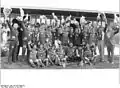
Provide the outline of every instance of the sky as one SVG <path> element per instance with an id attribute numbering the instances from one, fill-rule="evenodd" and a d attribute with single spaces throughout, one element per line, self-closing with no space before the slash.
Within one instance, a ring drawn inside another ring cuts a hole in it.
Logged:
<path id="1" fill-rule="evenodd" d="M 15 6 L 19 7 L 17 6 L 23 7 L 21 6 L 28 7 L 37 7 L 42 8 L 40 7 L 55 8 L 66 8 L 73 9 L 86 10 L 90 10 L 110 12 L 119 12 L 119 0 L 1 0 L 1 6 L 4 7 L 17 7 Z"/>

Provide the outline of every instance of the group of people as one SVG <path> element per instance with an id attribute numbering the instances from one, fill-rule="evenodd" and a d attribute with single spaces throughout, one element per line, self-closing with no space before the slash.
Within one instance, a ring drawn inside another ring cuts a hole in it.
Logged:
<path id="1" fill-rule="evenodd" d="M 8 63 L 12 63 L 18 61 L 19 59 L 23 59 L 27 61 L 32 67 L 44 67 L 54 65 L 66 67 L 67 65 L 72 63 L 74 62 L 78 65 L 82 65 L 87 64 L 91 65 L 95 64 L 97 58 L 96 47 L 98 47 L 100 56 L 100 62 L 104 61 L 104 48 L 105 44 L 107 46 L 108 54 L 108 61 L 109 63 L 113 63 L 114 53 L 114 45 L 113 36 L 117 33 L 119 32 L 119 21 L 107 22 L 107 19 L 104 13 L 101 13 L 97 15 L 96 21 L 92 22 L 93 21 L 87 21 L 84 16 L 80 17 L 80 21 L 78 22 L 75 17 L 69 16 L 65 19 L 64 16 L 61 16 L 61 19 L 57 19 L 59 18 L 54 14 L 56 13 L 52 13 L 52 18 L 49 25 L 46 22 L 47 18 L 45 15 L 41 15 L 39 19 L 39 23 L 31 24 L 30 21 L 28 14 L 26 16 L 24 13 L 23 9 L 20 9 L 20 12 L 21 16 L 16 18 L 12 20 L 12 25 L 11 25 L 9 20 L 9 16 L 12 10 L 7 8 L 8 9 L 4 8 L 4 13 L 6 22 L 10 30 L 10 37 L 7 41 L 9 42 L 9 48 Z M 19 58 L 20 52 L 22 51 L 21 55 L 22 55 L 23 58 Z M 114 19 L 118 19 L 118 16 L 117 18 L 116 14 Z M 60 22 L 57 21 L 60 20 Z"/>

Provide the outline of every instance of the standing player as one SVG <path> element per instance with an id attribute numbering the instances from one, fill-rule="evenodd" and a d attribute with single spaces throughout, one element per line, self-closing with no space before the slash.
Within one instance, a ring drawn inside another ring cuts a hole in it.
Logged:
<path id="1" fill-rule="evenodd" d="M 107 25 L 107 19 L 104 13 L 99 13 L 97 17 L 98 25 L 99 25 L 98 29 L 97 33 L 98 31 L 97 40 L 98 38 L 98 43 L 97 46 L 98 44 L 98 48 L 100 56 L 100 62 L 104 62 L 105 61 L 104 58 L 104 38 L 105 32 Z"/>

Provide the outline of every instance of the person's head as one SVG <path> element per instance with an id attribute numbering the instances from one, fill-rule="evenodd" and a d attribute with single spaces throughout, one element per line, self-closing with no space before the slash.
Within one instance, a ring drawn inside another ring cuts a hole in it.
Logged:
<path id="1" fill-rule="evenodd" d="M 73 47 L 73 43 L 70 43 L 69 46 L 72 47 Z"/>
<path id="2" fill-rule="evenodd" d="M 32 28 L 30 24 L 27 24 L 27 28 L 30 29 Z"/>
<path id="3" fill-rule="evenodd" d="M 79 33 L 82 33 L 82 31 L 83 30 L 79 29 Z"/>
<path id="4" fill-rule="evenodd" d="M 61 18 L 64 19 L 64 16 L 62 14 Z"/>
<path id="5" fill-rule="evenodd" d="M 84 45 L 87 43 L 84 41 L 81 43 Z"/>
<path id="6" fill-rule="evenodd" d="M 113 21 L 112 23 L 111 21 L 109 24 L 110 27 L 113 27 L 114 25 Z"/>
<path id="7" fill-rule="evenodd" d="M 37 47 L 38 46 L 34 44 L 33 47 L 33 49 L 36 49 Z"/>
<path id="8" fill-rule="evenodd" d="M 100 26 L 99 28 L 99 32 L 101 32 L 105 29 L 104 28 Z"/>
<path id="9" fill-rule="evenodd" d="M 97 27 L 97 22 L 95 21 L 92 23 L 93 27 Z"/>
<path id="10" fill-rule="evenodd" d="M 13 26 L 14 29 L 16 29 L 20 26 L 16 23 L 14 23 Z"/>
<path id="11" fill-rule="evenodd" d="M 73 18 L 74 21 L 76 21 L 76 18 Z"/>
<path id="12" fill-rule="evenodd" d="M 40 49 L 44 48 L 43 47 L 43 44 L 40 44 Z"/>
<path id="13" fill-rule="evenodd" d="M 75 30 L 75 33 L 79 33 L 79 29 L 77 27 Z"/>
<path id="14" fill-rule="evenodd" d="M 13 19 L 12 22 L 12 26 L 14 29 L 18 29 L 20 27 L 19 22 L 17 19 Z"/>

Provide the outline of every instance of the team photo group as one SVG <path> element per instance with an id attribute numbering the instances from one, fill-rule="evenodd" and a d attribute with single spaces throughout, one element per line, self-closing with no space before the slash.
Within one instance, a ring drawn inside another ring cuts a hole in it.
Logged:
<path id="1" fill-rule="evenodd" d="M 29 14 L 24 14 L 26 13 L 24 9 L 20 8 L 19 11 L 19 16 L 15 17 L 14 19 L 10 20 L 10 17 L 12 13 L 12 8 L 3 8 L 3 10 L 4 18 L 5 22 L 1 24 L 1 38 L 2 42 L 1 53 L 1 57 L 6 57 L 6 62 L 9 66 L 12 64 L 20 62 L 24 62 L 32 68 L 48 68 L 52 66 L 55 68 L 57 67 L 66 68 L 72 66 L 73 64 L 77 67 L 92 66 L 96 65 L 100 63 L 108 64 L 114 64 L 114 52 L 116 41 L 114 40 L 114 36 L 119 33 L 120 29 L 120 24 L 119 15 L 117 14 L 113 14 L 114 16 L 113 20 L 109 21 L 104 12 L 98 12 L 98 15 L 94 18 L 96 19 L 95 21 L 87 20 L 85 16 L 83 14 L 79 19 L 79 20 L 75 17 L 71 15 L 66 16 L 62 15 L 58 17 L 55 12 L 50 13 L 52 15 L 48 23 L 48 17 L 45 15 L 40 15 L 38 21 L 34 23 L 31 22 L 31 18 Z M 104 52 L 106 46 L 107 53 L 107 57 L 105 57 L 105 50 Z"/>

